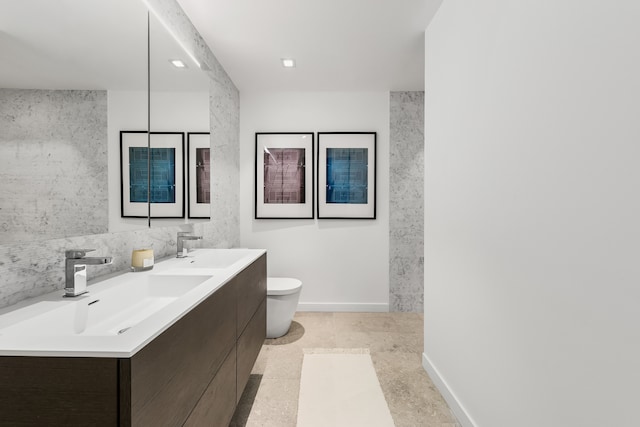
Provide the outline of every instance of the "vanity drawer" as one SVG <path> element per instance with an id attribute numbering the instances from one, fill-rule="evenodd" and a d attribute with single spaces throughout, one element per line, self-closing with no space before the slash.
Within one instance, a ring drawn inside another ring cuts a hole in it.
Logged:
<path id="1" fill-rule="evenodd" d="M 174 426 L 183 424 L 222 364 L 226 356 L 235 345 L 235 309 L 236 294 L 234 287 L 224 286 L 200 304 L 132 357 L 130 364 L 131 386 L 131 417 L 133 426 Z"/>
<path id="2" fill-rule="evenodd" d="M 186 427 L 199 427 L 203 426 L 214 427 L 227 427 L 233 416 L 236 405 L 236 348 L 234 347 L 229 353 L 216 375 L 209 385 L 199 402 L 192 412 L 184 425 Z"/>
<path id="3" fill-rule="evenodd" d="M 237 336 L 240 337 L 247 325 L 266 296 L 267 261 L 266 254 L 264 254 L 235 277 L 232 282 L 237 291 Z"/>
<path id="4" fill-rule="evenodd" d="M 266 297 L 262 302 L 237 342 L 237 393 L 236 402 L 238 402 L 248 381 L 254 365 L 266 337 Z"/>
<path id="5" fill-rule="evenodd" d="M 116 359 L 51 357 L 19 357 L 5 356 L 0 358 L 0 426 L 85 426 L 90 419 L 93 426 L 115 426 L 118 422 L 118 383 Z"/>

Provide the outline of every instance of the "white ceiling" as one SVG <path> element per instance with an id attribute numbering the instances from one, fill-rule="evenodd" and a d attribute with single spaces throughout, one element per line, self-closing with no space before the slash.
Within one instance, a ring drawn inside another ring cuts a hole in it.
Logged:
<path id="1" fill-rule="evenodd" d="M 177 0 L 182 7 L 240 91 L 270 90 L 285 91 L 377 91 L 424 90 L 424 31 L 443 0 Z M 280 59 L 294 57 L 297 65 L 295 69 L 283 69 Z"/>
<path id="2" fill-rule="evenodd" d="M 19 0 L 0 0 L 0 87 L 8 88 L 59 89 L 146 89 L 147 73 L 146 49 L 147 31 L 146 23 L 147 19 L 146 8 L 141 2 L 132 2 L 128 0 Z"/>
<path id="3" fill-rule="evenodd" d="M 0 88 L 147 90 L 147 8 L 140 0 L 0 0 Z M 149 22 L 151 79 L 150 84 L 152 91 L 208 91 L 208 79 L 188 58 L 183 50 L 152 14 Z M 179 70 L 169 64 L 169 59 L 183 59 L 189 68 Z"/>

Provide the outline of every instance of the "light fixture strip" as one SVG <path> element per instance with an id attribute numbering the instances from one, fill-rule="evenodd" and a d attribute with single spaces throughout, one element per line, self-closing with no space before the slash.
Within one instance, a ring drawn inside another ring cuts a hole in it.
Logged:
<path id="1" fill-rule="evenodd" d="M 174 67 L 179 68 L 187 68 L 186 64 L 181 60 L 177 59 L 171 59 L 173 60 L 169 60 L 169 61 Z"/>
<path id="2" fill-rule="evenodd" d="M 156 18 L 160 23 L 168 32 L 185 52 L 196 65 L 200 68 L 202 67 L 199 62 L 191 52 L 185 46 L 181 41 L 169 27 L 162 18 L 149 3 L 148 0 L 141 0 Z"/>

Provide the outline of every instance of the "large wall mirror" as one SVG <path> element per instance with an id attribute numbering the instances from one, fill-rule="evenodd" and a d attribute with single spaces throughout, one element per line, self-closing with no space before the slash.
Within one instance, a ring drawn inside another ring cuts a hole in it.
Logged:
<path id="1" fill-rule="evenodd" d="M 152 201 L 150 209 L 152 227 L 206 221 L 210 216 L 210 174 L 209 151 L 210 145 L 209 128 L 209 79 L 198 62 L 170 33 L 158 18 L 152 12 L 149 23 L 150 75 L 150 143 L 152 160 L 151 167 L 150 193 Z"/>
<path id="2" fill-rule="evenodd" d="M 179 76 L 161 77 L 160 64 L 171 66 L 161 49 L 174 49 L 177 43 L 147 10 L 142 1 L 124 0 L 0 0 L 0 244 L 6 244 L 138 229 L 149 226 L 148 218 L 122 218 L 121 206 L 120 132 L 129 130 L 146 131 L 149 125 L 156 132 L 184 132 L 187 150 L 187 133 L 209 131 L 208 80 L 203 72 L 193 66 L 191 77 Z M 197 69 L 199 90 L 179 81 L 192 79 Z M 158 219 L 158 225 L 184 223 L 190 219 L 180 218 L 171 220 Z M 188 198 L 185 202 L 185 218 L 188 214 Z M 152 46 L 148 63 L 148 43 Z M 152 87 L 153 97 L 148 91 L 148 85 Z"/>
<path id="3" fill-rule="evenodd" d="M 0 0 L 0 243 L 5 244 L 102 233 L 147 226 L 145 220 L 123 224 L 119 222 L 119 128 L 147 129 L 147 10 L 142 2 L 127 0 Z"/>

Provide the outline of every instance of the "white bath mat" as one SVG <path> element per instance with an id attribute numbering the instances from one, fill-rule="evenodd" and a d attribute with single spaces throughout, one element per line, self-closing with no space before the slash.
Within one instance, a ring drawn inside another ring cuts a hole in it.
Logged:
<path id="1" fill-rule="evenodd" d="M 320 349 L 305 351 L 302 368 L 298 408 L 297 427 L 359 427 L 394 427 L 393 421 L 377 377 L 370 355 L 366 349 L 332 349 L 324 352 Z"/>

